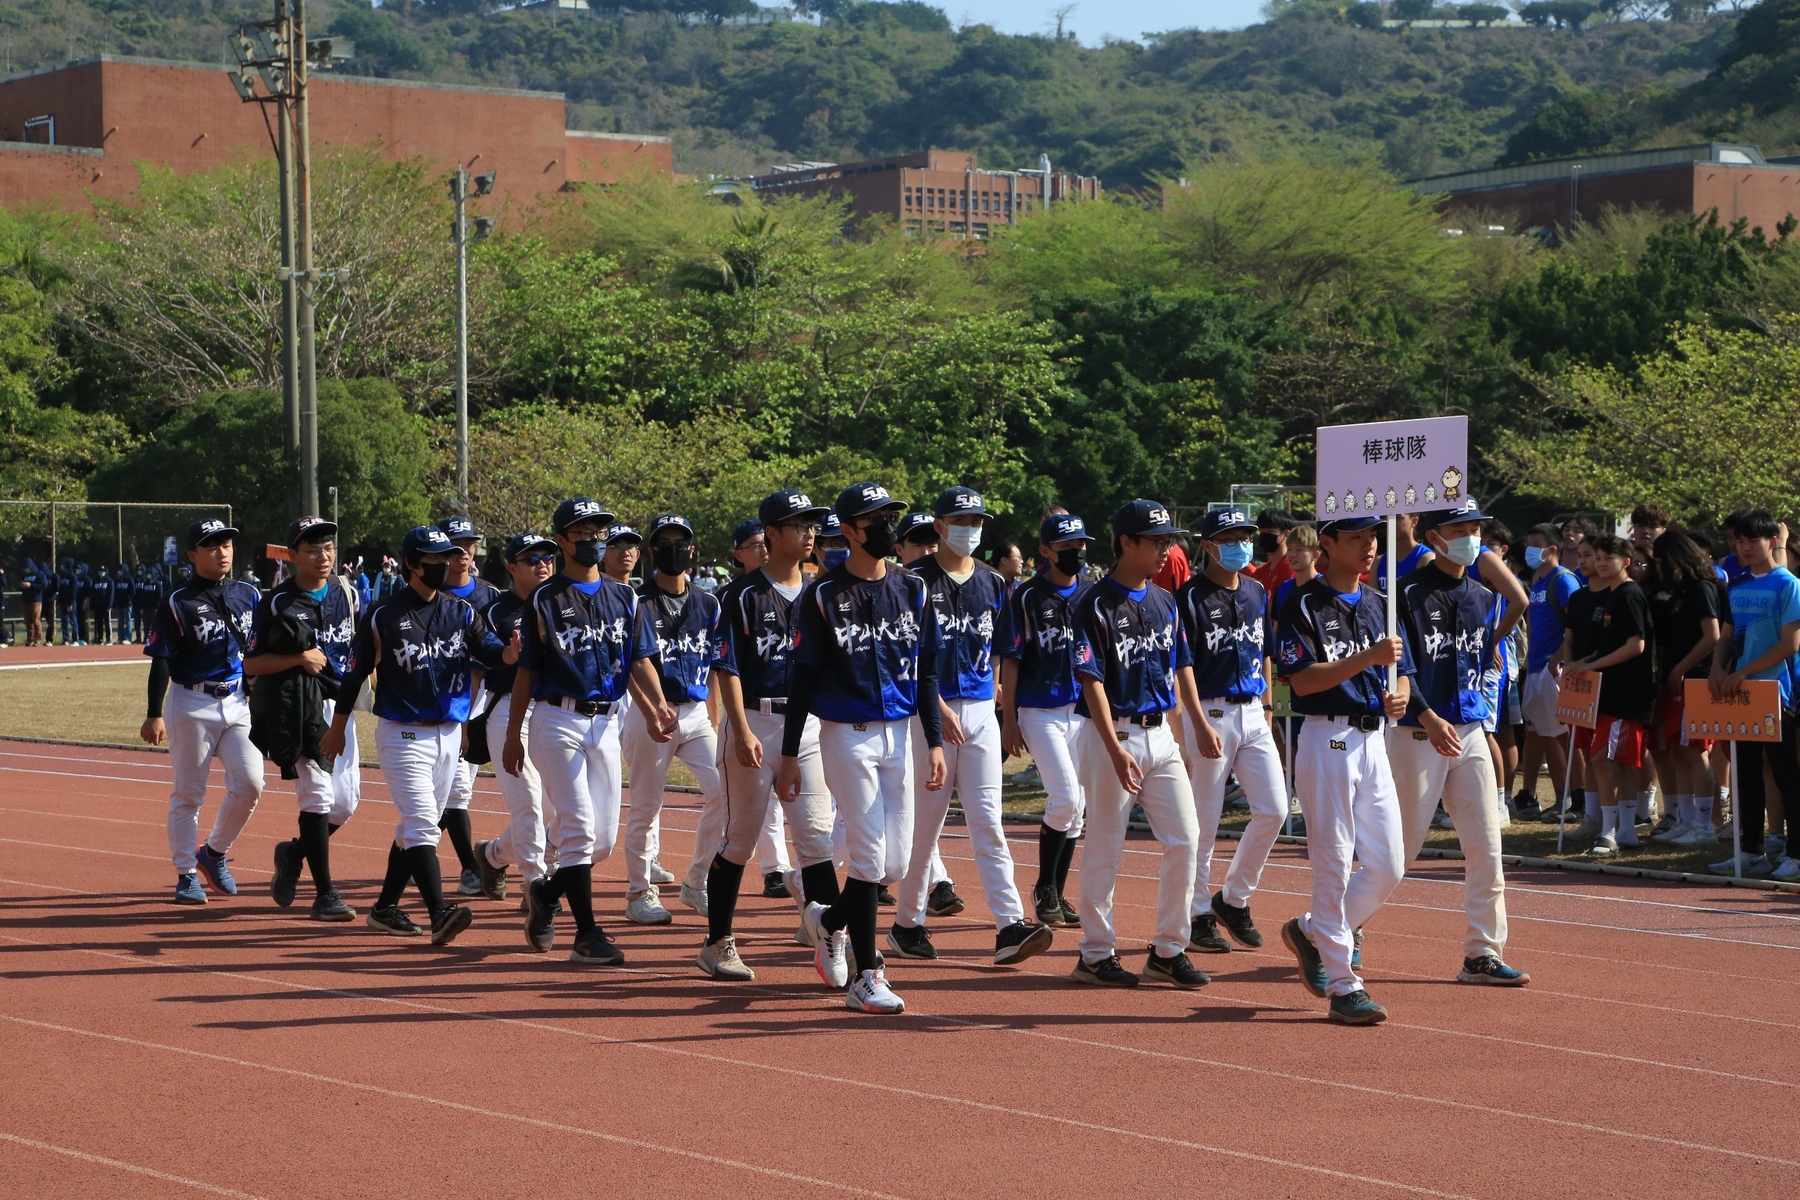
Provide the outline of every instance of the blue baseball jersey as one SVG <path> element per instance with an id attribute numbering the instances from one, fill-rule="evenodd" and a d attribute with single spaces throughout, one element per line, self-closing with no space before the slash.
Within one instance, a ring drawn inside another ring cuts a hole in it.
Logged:
<path id="1" fill-rule="evenodd" d="M 1420 560 L 1436 553 L 1423 541 L 1417 543 L 1407 554 L 1400 559 L 1396 567 L 1397 578 L 1403 578 L 1418 569 Z M 1388 556 L 1384 553 L 1378 556 L 1374 570 L 1373 579 L 1382 582 L 1386 582 Z"/>
<path id="2" fill-rule="evenodd" d="M 941 696 L 948 699 L 993 699 L 996 694 L 993 655 L 996 631 L 1006 602 L 1007 585 L 1004 577 L 990 566 L 975 560 L 969 579 L 959 583 L 933 556 L 920 561 L 913 571 L 925 582 L 931 613 L 938 627 L 938 683 Z"/>
<path id="3" fill-rule="evenodd" d="M 1366 584 L 1353 594 L 1339 594 L 1321 575 L 1292 592 L 1282 606 L 1278 619 L 1276 653 L 1277 669 L 1286 677 L 1316 663 L 1339 661 L 1369 648 L 1375 641 L 1386 637 L 1385 594 Z M 1295 711 L 1303 715 L 1360 717 L 1382 715 L 1382 695 L 1386 689 L 1386 667 L 1370 666 L 1331 689 L 1302 696 L 1296 691 L 1293 700 Z M 1414 666 L 1404 639 L 1397 674 L 1413 676 Z"/>
<path id="4" fill-rule="evenodd" d="M 1058 588 L 1047 573 L 1034 576 L 1014 589 L 1003 611 L 996 639 L 996 653 L 1018 661 L 1014 700 L 1019 708 L 1060 708 L 1076 703 L 1081 692 L 1075 678 L 1075 633 L 1073 613 L 1088 585 L 1077 579 L 1064 588 Z"/>
<path id="5" fill-rule="evenodd" d="M 322 600 L 317 600 L 299 588 L 298 580 L 290 579 L 265 594 L 256 608 L 252 623 L 248 658 L 264 652 L 263 641 L 274 618 L 284 614 L 292 614 L 313 628 L 318 647 L 326 656 L 329 670 L 341 679 L 349 675 L 353 664 L 353 646 L 355 634 L 355 616 L 345 589 L 328 579 Z"/>
<path id="6" fill-rule="evenodd" d="M 1417 711 L 1422 705 L 1455 725 L 1488 720 L 1495 708 L 1486 677 L 1502 613 L 1498 595 L 1474 578 L 1452 578 L 1433 563 L 1413 572 L 1398 582 L 1398 614 L 1401 634 L 1415 668 L 1412 710 L 1399 723 L 1411 726 L 1419 725 Z"/>
<path id="7" fill-rule="evenodd" d="M 719 608 L 716 597 L 692 586 L 679 598 L 670 596 L 652 580 L 645 583 L 639 592 L 638 618 L 654 647 L 665 699 L 675 705 L 706 700 L 708 693 L 708 678 L 713 662 L 713 634 L 718 624 Z"/>
<path id="8" fill-rule="evenodd" d="M 1779 642 L 1782 625 L 1800 620 L 1800 579 L 1783 567 L 1776 567 L 1759 577 L 1746 571 L 1730 585 L 1727 595 L 1734 646 L 1734 668 L 1749 664 Z M 1783 706 L 1792 706 L 1797 660 L 1790 658 L 1749 677 L 1760 680 L 1773 679 L 1779 681 Z"/>
<path id="9" fill-rule="evenodd" d="M 1527 616 L 1528 634 L 1527 673 L 1533 673 L 1544 668 L 1563 643 L 1565 630 L 1565 616 L 1570 600 L 1582 587 L 1575 573 L 1559 566 L 1542 578 L 1528 583 L 1528 601 Z"/>
<path id="10" fill-rule="evenodd" d="M 536 589 L 524 617 L 519 665 L 536 672 L 532 697 L 553 702 L 563 699 L 610 702 L 622 699 L 627 694 L 630 665 L 640 658 L 657 658 L 657 647 L 648 627 L 638 622 L 638 596 L 631 588 L 604 577 L 594 584 L 579 583 L 560 574 Z"/>
<path id="11" fill-rule="evenodd" d="M 500 590 L 478 576 L 472 575 L 469 581 L 458 588 L 447 587 L 443 590 L 470 604 L 479 613 L 485 612 L 500 596 Z"/>
<path id="12" fill-rule="evenodd" d="M 1228 589 L 1199 573 L 1175 592 L 1177 607 L 1189 645 L 1199 698 L 1245 699 L 1260 696 L 1267 690 L 1265 671 L 1266 590 L 1260 582 L 1240 573 L 1237 588 Z"/>
<path id="13" fill-rule="evenodd" d="M 353 675 L 343 688 L 344 694 L 353 694 L 371 670 L 375 675 L 373 710 L 378 717 L 407 724 L 437 724 L 467 721 L 471 710 L 472 672 L 474 665 L 500 665 L 501 645 L 468 602 L 440 590 L 428 602 L 409 586 L 370 608 L 361 618 L 353 648 Z"/>
<path id="14" fill-rule="evenodd" d="M 210 581 L 199 579 L 174 591 L 159 609 L 146 639 L 144 654 L 169 659 L 170 678 L 177 684 L 222 683 L 241 679 L 243 650 L 248 645 L 254 612 L 261 598 L 257 588 L 237 580 Z"/>
<path id="15" fill-rule="evenodd" d="M 503 647 L 510 644 L 514 634 L 521 631 L 528 600 L 520 598 L 514 591 L 499 592 L 492 604 L 479 612 L 484 622 Z M 509 665 L 503 664 L 488 671 L 484 680 L 484 689 L 497 697 L 510 694 L 516 679 L 517 664 Z"/>
<path id="16" fill-rule="evenodd" d="M 929 678 L 935 687 L 938 658 L 938 626 L 931 613 L 925 582 L 913 572 L 890 565 L 880 580 L 864 580 L 840 566 L 811 583 L 799 599 L 792 657 L 792 666 L 817 672 L 809 711 L 823 721 L 854 724 L 905 719 L 917 714 L 922 680 Z"/>
<path id="17" fill-rule="evenodd" d="M 1126 589 L 1109 576 L 1084 591 L 1075 610 L 1075 672 L 1096 679 L 1104 685 L 1111 713 L 1101 719 L 1115 719 L 1171 711 L 1176 705 L 1176 675 L 1180 669 L 1191 666 L 1190 649 L 1171 593 L 1152 583 L 1134 591 Z M 1091 717 L 1084 693 L 1076 701 L 1078 715 Z"/>
<path id="18" fill-rule="evenodd" d="M 731 581 L 716 597 L 721 611 L 714 634 L 713 669 L 738 677 L 746 705 L 765 699 L 785 700 L 790 694 L 789 677 L 794 628 L 794 608 L 799 594 L 790 600 L 760 568 Z"/>

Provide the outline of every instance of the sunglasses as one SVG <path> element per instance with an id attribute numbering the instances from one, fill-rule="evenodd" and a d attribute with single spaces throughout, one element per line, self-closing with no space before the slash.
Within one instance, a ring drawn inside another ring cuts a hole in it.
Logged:
<path id="1" fill-rule="evenodd" d="M 554 564 L 554 555 L 546 554 L 537 554 L 524 556 L 515 560 L 515 563 L 533 566 L 537 566 L 547 563 Z"/>

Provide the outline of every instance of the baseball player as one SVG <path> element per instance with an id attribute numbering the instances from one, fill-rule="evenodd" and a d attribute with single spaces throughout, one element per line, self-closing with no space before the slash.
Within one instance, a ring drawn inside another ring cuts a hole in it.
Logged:
<path id="1" fill-rule="evenodd" d="M 1329 1018 L 1342 1024 L 1374 1024 L 1386 1019 L 1387 1010 L 1370 998 L 1352 965 L 1353 931 L 1373 916 L 1404 874 L 1405 853 L 1399 805 L 1389 765 L 1383 726 L 1407 713 L 1413 664 L 1402 637 L 1386 633 L 1384 594 L 1361 582 L 1375 562 L 1377 516 L 1327 520 L 1318 528 L 1327 563 L 1324 573 L 1290 593 L 1278 616 L 1277 667 L 1292 685 L 1295 711 L 1306 717 L 1296 748 L 1295 783 L 1306 824 L 1313 877 L 1310 912 L 1283 925 L 1283 941 L 1297 957 L 1303 986 L 1316 997 L 1330 997 Z M 1397 665 L 1396 683 L 1390 691 L 1384 667 Z"/>
<path id="2" fill-rule="evenodd" d="M 850 556 L 849 542 L 842 530 L 841 524 L 835 511 L 828 511 L 821 523 L 819 534 L 815 544 L 817 556 L 822 572 L 828 572 L 848 562 Z"/>
<path id="3" fill-rule="evenodd" d="M 1220 923 L 1238 944 L 1257 949 L 1265 940 L 1252 921 L 1248 904 L 1288 814 L 1285 778 L 1271 728 L 1271 698 L 1265 642 L 1267 594 L 1262 584 L 1242 573 L 1252 560 L 1257 525 L 1238 509 L 1222 509 L 1207 513 L 1198 532 L 1205 566 L 1175 593 L 1192 658 L 1198 707 L 1188 711 L 1188 727 L 1195 753 L 1189 767 L 1199 825 L 1189 948 L 1204 953 L 1229 953 L 1230 945 L 1219 932 Z M 1236 774 L 1252 813 L 1219 892 L 1211 893 L 1211 868 L 1228 774 Z"/>
<path id="4" fill-rule="evenodd" d="M 1080 517 L 1060 511 L 1043 518 L 1038 551 L 1045 568 L 1014 590 L 1003 612 L 996 645 L 1000 660 L 1000 689 L 1003 706 L 1002 750 L 1008 757 L 1029 750 L 1046 792 L 1045 814 L 1039 828 L 1038 877 L 1032 894 L 1037 921 L 1058 927 L 1077 927 L 1080 917 L 1066 890 L 1076 844 L 1082 834 L 1086 803 L 1076 764 L 1082 722 L 1074 714 L 1080 688 L 1075 678 L 1073 613 L 1085 586 L 1081 579 L 1090 538 Z"/>
<path id="5" fill-rule="evenodd" d="M 893 519 L 905 507 L 878 484 L 863 481 L 843 490 L 834 508 L 850 550 L 847 563 L 824 574 L 801 595 L 789 679 L 790 692 L 775 790 L 783 803 L 794 803 L 803 787 L 800 757 L 811 715 L 819 718 L 820 764 L 846 830 L 847 878 L 836 903 L 808 902 L 803 917 L 815 947 L 815 966 L 828 985 L 847 988 L 846 1006 L 858 1012 L 891 1014 L 904 1011 L 904 1002 L 889 988 L 875 945 L 879 887 L 906 875 L 911 856 L 913 831 L 913 717 L 920 716 L 927 745 L 927 791 L 944 787 L 945 771 L 937 684 L 938 632 L 924 581 L 912 573 L 889 566 L 885 559 L 895 548 Z M 845 955 L 848 939 L 858 970 L 853 979 Z"/>
<path id="6" fill-rule="evenodd" d="M 904 566 L 913 568 L 939 551 L 939 536 L 936 519 L 932 513 L 914 512 L 902 517 L 895 527 L 896 547 L 894 557 Z M 930 844 L 930 855 L 927 874 L 930 886 L 925 913 L 935 917 L 953 916 L 963 911 L 965 903 L 955 892 L 953 882 L 943 861 L 937 841 L 933 839 Z M 879 898 L 881 906 L 896 906 L 896 899 L 883 887 Z M 922 779 L 922 772 L 915 770 L 915 789 Z M 915 752 L 920 750 L 923 742 L 915 737 Z M 940 689 L 944 681 L 940 675 Z"/>
<path id="7" fill-rule="evenodd" d="M 758 509 L 767 549 L 767 562 L 736 579 L 720 593 L 713 668 L 725 719 L 720 750 L 728 815 L 724 839 L 711 861 L 707 881 L 709 934 L 697 961 L 701 970 L 720 980 L 749 980 L 755 977 L 738 956 L 732 925 L 751 842 L 766 824 L 778 756 L 790 703 L 791 657 L 796 605 L 805 583 L 800 563 L 813 552 L 818 523 L 827 511 L 798 490 L 782 490 L 764 499 Z M 783 880 L 784 892 L 797 883 L 800 902 L 833 906 L 841 895 L 833 863 L 833 808 L 821 765 L 818 717 L 808 716 L 798 752 L 801 785 L 791 804 L 798 880 Z M 810 946 L 804 922 L 798 940 Z"/>
<path id="8" fill-rule="evenodd" d="M 903 566 L 912 567 L 936 553 L 939 548 L 939 535 L 934 514 L 923 512 L 912 512 L 902 518 L 896 527 L 896 558 Z"/>
<path id="9" fill-rule="evenodd" d="M 1075 711 L 1084 720 L 1077 759 L 1087 803 L 1087 849 L 1080 881 L 1080 944 L 1072 979 L 1082 984 L 1113 987 L 1136 987 L 1140 976 L 1125 969 L 1118 958 L 1113 920 L 1113 897 L 1133 802 L 1140 804 L 1162 849 L 1154 933 L 1144 974 L 1179 988 L 1197 988 L 1211 982 L 1187 957 L 1198 832 L 1192 788 L 1169 717 L 1178 702 L 1191 713 L 1197 706 L 1189 647 L 1171 594 L 1153 583 L 1181 532 L 1162 503 L 1140 498 L 1121 507 L 1112 518 L 1115 565 L 1109 575 L 1083 592 L 1074 616 L 1076 676 L 1082 690 Z"/>
<path id="10" fill-rule="evenodd" d="M 635 586 L 631 575 L 641 556 L 641 549 L 644 539 L 635 529 L 623 523 L 614 522 L 604 531 L 605 551 L 601 569 L 606 578 L 629 587 Z"/>
<path id="11" fill-rule="evenodd" d="M 766 805 L 767 813 L 764 826 L 757 843 L 757 859 L 764 879 L 763 896 L 773 898 L 789 895 L 787 875 L 790 869 L 786 851 L 785 823 L 779 804 Z M 764 522 L 758 517 L 740 523 L 734 528 L 732 558 L 740 578 L 764 566 L 770 560 Z M 719 593 L 722 605 L 724 588 Z"/>
<path id="12" fill-rule="evenodd" d="M 692 526 L 680 514 L 666 513 L 655 518 L 648 533 L 653 572 L 639 591 L 638 618 L 646 642 L 654 648 L 659 694 L 676 711 L 678 724 L 674 739 L 652 737 L 649 712 L 635 710 L 624 718 L 623 749 L 632 795 L 624 836 L 628 882 L 626 917 L 635 924 L 661 925 L 673 920 L 649 875 L 670 762 L 678 756 L 693 774 L 702 792 L 702 810 L 693 854 L 679 893 L 682 903 L 707 916 L 706 872 L 725 829 L 726 816 L 719 778 L 717 736 L 709 710 L 712 637 L 719 613 L 716 598 L 691 586 L 690 575 L 696 556 Z"/>
<path id="13" fill-rule="evenodd" d="M 265 594 L 255 611 L 244 671 L 250 677 L 273 675 L 298 668 L 320 678 L 333 698 L 324 700 L 324 718 L 331 722 L 339 699 L 348 712 L 355 698 L 338 696 L 336 689 L 351 672 L 357 605 L 354 590 L 333 576 L 337 525 L 312 515 L 298 519 L 288 528 L 287 545 L 293 557 L 294 576 Z M 344 746 L 328 772 L 305 756 L 296 761 L 295 791 L 299 803 L 298 837 L 276 843 L 270 892 L 278 907 L 292 905 L 303 865 L 310 869 L 316 892 L 311 919 L 335 923 L 354 920 L 357 912 L 344 902 L 333 885 L 329 861 L 329 839 L 354 813 L 360 800 L 360 756 L 352 711 L 346 721 Z M 296 655 L 277 655 L 265 649 L 271 624 L 282 615 L 291 615 L 314 630 L 315 648 Z"/>
<path id="14" fill-rule="evenodd" d="M 500 596 L 500 591 L 475 573 L 482 534 L 467 516 L 450 516 L 438 520 L 437 526 L 455 546 L 448 561 L 449 570 L 444 590 L 467 603 L 479 613 L 485 612 Z M 473 797 L 477 765 L 459 756 L 455 786 L 442 817 L 442 829 L 449 837 L 461 868 L 457 891 L 459 895 L 473 896 L 482 894 L 480 864 L 474 848 L 472 826 L 469 810 Z"/>
<path id="15" fill-rule="evenodd" d="M 915 794 L 914 831 L 909 869 L 897 891 L 896 919 L 887 936 L 887 947 L 906 958 L 936 959 L 925 924 L 931 856 L 942 833 L 952 791 L 960 798 L 983 890 L 996 923 L 995 963 L 1018 963 L 1050 948 L 1055 935 L 1047 925 L 1026 919 L 1003 826 L 1001 736 L 995 702 L 994 637 L 1006 599 L 1006 581 L 997 571 L 973 557 L 989 514 L 979 493 L 965 487 L 947 488 L 934 502 L 936 553 L 912 564 L 927 590 L 929 615 L 937 627 L 937 672 L 945 776 L 941 788 Z M 928 748 L 914 744 L 914 781 L 929 775 Z"/>
<path id="16" fill-rule="evenodd" d="M 541 953 L 554 946 L 553 907 L 565 898 L 577 929 L 570 961 L 597 966 L 622 966 L 625 955 L 593 918 L 592 865 L 610 855 L 618 836 L 621 799 L 619 701 L 633 686 L 654 736 L 664 741 L 676 733 L 677 715 L 662 699 L 651 627 L 638 619 L 638 595 L 627 586 L 601 576 L 600 564 L 608 549 L 603 536 L 613 516 L 591 497 L 563 500 L 553 516 L 553 534 L 565 561 L 562 572 L 534 591 L 521 625 L 520 653 L 504 741 L 502 769 L 518 776 L 526 761 L 525 718 L 530 715 L 530 760 L 541 778 L 547 808 L 554 815 L 546 837 L 557 858 L 557 870 L 527 886 L 526 942 Z"/>
<path id="17" fill-rule="evenodd" d="M 214 517 L 193 522 L 186 532 L 187 555 L 193 570 L 192 582 L 175 590 L 157 612 L 144 653 L 151 658 L 147 715 L 139 734 L 151 746 L 168 741 L 173 782 L 167 826 L 171 855 L 178 875 L 174 901 L 180 904 L 206 903 L 199 875 L 216 895 L 236 895 L 238 890 L 226 857 L 253 812 L 263 789 L 263 758 L 249 740 L 250 716 L 244 693 L 242 662 L 259 594 L 255 588 L 230 578 L 237 529 Z M 198 821 L 211 761 L 216 756 L 224 770 L 226 792 L 207 839 L 199 841 Z"/>
<path id="18" fill-rule="evenodd" d="M 1399 625 L 1416 672 L 1406 715 L 1386 730 L 1388 754 L 1399 804 L 1407 862 L 1418 857 L 1440 799 L 1454 823 L 1465 859 L 1465 910 L 1467 925 L 1460 983 L 1521 987 L 1530 976 L 1504 963 L 1507 923 L 1501 860 L 1500 810 L 1494 803 L 1494 774 L 1483 725 L 1492 714 L 1496 699 L 1482 681 L 1493 668 L 1505 637 L 1501 597 L 1468 574 L 1481 553 L 1481 511 L 1472 497 L 1454 509 L 1423 513 L 1417 524 L 1433 557 L 1397 582 Z"/>

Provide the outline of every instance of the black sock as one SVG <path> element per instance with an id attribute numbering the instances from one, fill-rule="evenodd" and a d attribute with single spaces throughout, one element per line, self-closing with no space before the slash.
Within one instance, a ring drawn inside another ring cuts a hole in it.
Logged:
<path id="1" fill-rule="evenodd" d="M 443 893 L 436 846 L 425 845 L 411 848 L 405 852 L 408 861 L 412 868 L 413 879 L 428 913 L 434 924 L 447 906 Z"/>
<path id="2" fill-rule="evenodd" d="M 329 814 L 302 812 L 298 815 L 299 831 L 299 844 L 308 864 L 317 891 L 321 896 L 333 890 L 329 864 Z"/>
<path id="3" fill-rule="evenodd" d="M 551 889 L 558 898 L 566 898 L 568 910 L 574 920 L 577 936 L 596 925 L 593 913 L 591 878 L 592 865 L 560 867 L 551 878 Z"/>
<path id="4" fill-rule="evenodd" d="M 1055 882 L 1059 896 L 1067 895 L 1067 882 L 1079 837 L 1067 837 L 1065 834 L 1056 868 Z"/>
<path id="5" fill-rule="evenodd" d="M 466 871 L 478 870 L 473 848 L 472 825 L 469 813 L 466 809 L 446 809 L 438 827 L 449 836 L 462 869 Z"/>
<path id="6" fill-rule="evenodd" d="M 860 969 L 873 969 L 876 962 L 876 933 L 880 884 L 849 878 L 844 883 L 842 898 L 833 911 L 843 910 L 845 920 L 842 926 L 849 935 L 852 950 Z"/>
<path id="7" fill-rule="evenodd" d="M 746 865 L 733 863 L 716 853 L 709 868 L 707 886 L 709 945 L 732 933 L 735 913 Z"/>
<path id="8" fill-rule="evenodd" d="M 828 861 L 801 867 L 803 894 L 807 903 L 821 903 L 829 908 L 839 900 L 840 892 L 834 864 Z"/>
<path id="9" fill-rule="evenodd" d="M 1068 841 L 1068 833 L 1051 828 L 1047 823 L 1042 823 L 1039 832 L 1039 865 L 1036 887 L 1055 886 L 1057 870 L 1060 864 L 1064 843 Z"/>
<path id="10" fill-rule="evenodd" d="M 382 908 L 391 908 L 397 905 L 412 875 L 412 868 L 404 850 L 395 841 L 390 848 L 385 878 L 375 906 Z"/>

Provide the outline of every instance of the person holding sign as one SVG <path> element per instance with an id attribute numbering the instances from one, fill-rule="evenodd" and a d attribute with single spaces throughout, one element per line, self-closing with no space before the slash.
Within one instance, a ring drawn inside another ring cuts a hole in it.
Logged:
<path id="1" fill-rule="evenodd" d="M 1468 573 L 1481 553 L 1481 512 L 1472 498 L 1455 509 L 1424 514 L 1418 524 L 1434 557 L 1397 582 L 1400 629 L 1417 672 L 1406 716 L 1387 730 L 1387 746 L 1400 806 L 1407 861 L 1418 857 L 1440 797 L 1455 825 L 1465 859 L 1465 910 L 1467 925 L 1459 983 L 1520 987 L 1530 976 L 1504 963 L 1507 923 L 1501 862 L 1500 809 L 1493 803 L 1496 787 L 1483 725 L 1497 708 L 1494 695 L 1482 684 L 1506 637 L 1503 619 L 1500 597 Z"/>
<path id="2" fill-rule="evenodd" d="M 1307 827 L 1313 876 L 1310 912 L 1285 924 L 1282 939 L 1298 960 L 1302 984 L 1312 995 L 1330 998 L 1330 1019 L 1343 1024 L 1374 1024 L 1386 1019 L 1387 1010 L 1370 998 L 1352 965 L 1353 930 L 1374 916 L 1403 875 L 1405 855 L 1401 819 L 1383 732 L 1386 720 L 1401 718 L 1407 711 L 1414 666 L 1402 638 L 1387 633 L 1385 596 L 1361 579 L 1375 564 L 1377 516 L 1357 516 L 1325 521 L 1319 530 L 1327 561 L 1324 574 L 1294 591 L 1281 606 L 1277 628 L 1277 669 L 1291 681 L 1295 710 L 1306 717 L 1296 752 L 1295 782 Z M 1385 667 L 1397 666 L 1391 688 Z"/>
<path id="3" fill-rule="evenodd" d="M 1731 582 L 1727 595 L 1729 611 L 1715 649 L 1710 680 L 1711 694 L 1721 699 L 1736 693 L 1747 679 L 1773 679 L 1780 683 L 1783 715 L 1779 748 L 1766 755 L 1786 812 L 1800 804 L 1800 769 L 1795 758 L 1794 685 L 1800 641 L 1800 582 L 1786 567 L 1775 565 L 1774 551 L 1781 531 L 1772 515 L 1762 509 L 1735 514 L 1734 552 L 1745 573 Z M 1730 875 L 1740 866 L 1743 877 L 1800 880 L 1800 864 L 1790 857 L 1774 864 L 1761 848 L 1765 813 L 1762 742 L 1740 742 L 1733 781 L 1740 850 L 1722 862 L 1708 865 L 1712 873 Z"/>

